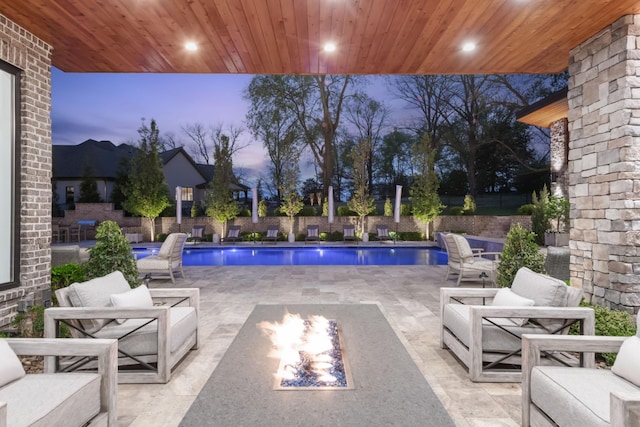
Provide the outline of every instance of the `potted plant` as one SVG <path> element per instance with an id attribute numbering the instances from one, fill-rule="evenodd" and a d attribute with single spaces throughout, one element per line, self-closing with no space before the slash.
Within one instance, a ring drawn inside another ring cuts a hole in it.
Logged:
<path id="1" fill-rule="evenodd" d="M 545 232 L 545 246 L 568 246 L 569 242 L 569 235 L 567 228 L 569 221 L 569 202 L 563 196 L 550 195 L 545 206 L 545 214 L 549 228 Z"/>

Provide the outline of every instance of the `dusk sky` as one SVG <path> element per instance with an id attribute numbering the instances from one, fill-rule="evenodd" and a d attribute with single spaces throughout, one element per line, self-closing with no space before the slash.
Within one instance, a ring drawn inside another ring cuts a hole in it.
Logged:
<path id="1" fill-rule="evenodd" d="M 53 143 L 75 145 L 88 139 L 108 140 L 117 145 L 126 142 L 137 142 L 141 118 L 156 120 L 161 133 L 172 132 L 178 141 L 189 144 L 188 139 L 181 128 L 187 124 L 200 123 L 206 126 L 222 124 L 224 129 L 229 126 L 244 127 L 245 116 L 250 104 L 243 98 L 243 92 L 250 82 L 252 75 L 191 74 L 139 74 L 65 73 L 53 67 L 52 78 L 52 121 Z M 261 142 L 256 142 L 246 130 L 241 138 L 242 143 L 251 145 L 238 152 L 234 159 L 234 167 L 248 169 L 245 177 L 248 185 L 253 185 L 259 174 L 266 175 L 266 156 Z M 369 94 L 379 100 L 389 95 L 381 78 L 379 84 L 370 85 Z"/>

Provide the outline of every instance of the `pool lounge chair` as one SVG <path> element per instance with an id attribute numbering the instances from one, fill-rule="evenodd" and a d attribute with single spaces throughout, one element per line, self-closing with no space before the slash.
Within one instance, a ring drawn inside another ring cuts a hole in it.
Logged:
<path id="1" fill-rule="evenodd" d="M 343 240 L 344 242 L 351 241 L 355 241 L 357 244 L 357 238 L 355 234 L 355 227 L 353 224 L 343 225 Z"/>
<path id="2" fill-rule="evenodd" d="M 221 239 L 221 243 L 226 242 L 236 242 L 241 241 L 240 233 L 241 227 L 241 226 L 230 226 L 227 233 L 227 236 Z"/>
<path id="3" fill-rule="evenodd" d="M 192 228 L 191 235 L 191 240 L 195 243 L 201 242 L 204 236 L 204 234 L 205 226 L 201 225 L 197 225 Z"/>
<path id="4" fill-rule="evenodd" d="M 136 261 L 139 274 L 144 274 L 146 278 L 151 278 L 152 274 L 168 274 L 171 279 L 172 283 L 175 283 L 174 275 L 174 271 L 179 271 L 184 279 L 186 277 L 183 270 L 182 261 L 182 256 L 185 243 L 187 237 L 185 233 L 171 233 L 162 244 L 157 255 L 153 255 L 140 259 Z"/>
<path id="5" fill-rule="evenodd" d="M 308 225 L 307 228 L 307 233 L 305 237 L 305 243 L 311 241 L 318 241 L 320 240 L 319 235 L 319 225 Z"/>
<path id="6" fill-rule="evenodd" d="M 279 235 L 279 227 L 277 226 L 269 226 L 268 225 L 267 230 L 265 237 L 262 239 L 262 243 L 267 242 L 271 242 L 276 243 L 278 239 Z"/>
<path id="7" fill-rule="evenodd" d="M 389 230 L 387 225 L 379 225 L 376 227 L 377 231 L 377 240 L 380 241 L 388 241 L 393 240 L 389 233 Z"/>

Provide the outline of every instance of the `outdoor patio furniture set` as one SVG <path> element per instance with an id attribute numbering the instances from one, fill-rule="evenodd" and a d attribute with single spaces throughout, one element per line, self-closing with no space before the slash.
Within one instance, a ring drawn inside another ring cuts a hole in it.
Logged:
<path id="1" fill-rule="evenodd" d="M 544 274 L 536 273 L 524 267 L 518 271 L 510 288 L 440 288 L 440 347 L 450 350 L 468 369 L 471 382 L 522 382 L 522 426 L 640 426 L 640 317 L 638 321 L 638 334 L 633 337 L 609 337 L 595 336 L 595 321 L 593 309 L 579 306 L 583 290 L 567 286 L 563 281 Z M 478 280 L 483 272 L 494 281 L 497 262 L 482 258 L 465 245 L 463 236 L 447 234 L 445 240 L 450 256 L 450 263 L 447 275 L 458 274 L 458 285 L 462 276 L 468 274 Z M 594 352 L 619 352 L 612 369 L 596 369 Z M 567 331 L 576 322 L 579 326 L 580 336 L 570 336 Z"/>

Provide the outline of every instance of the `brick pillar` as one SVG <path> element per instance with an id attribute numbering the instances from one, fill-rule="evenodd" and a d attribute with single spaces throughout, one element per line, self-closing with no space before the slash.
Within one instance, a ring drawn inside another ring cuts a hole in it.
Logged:
<path id="1" fill-rule="evenodd" d="M 640 59 L 640 49 L 636 48 L 640 32 L 640 15 L 629 15 L 623 17 L 571 51 L 569 70 L 569 126 L 570 136 L 569 171 L 571 212 L 571 285 L 582 286 L 588 299 L 600 305 L 636 313 L 640 307 L 640 210 L 640 106 Z"/>
<path id="2" fill-rule="evenodd" d="M 551 194 L 562 196 L 566 199 L 569 199 L 568 151 L 569 138 L 568 125 L 568 120 L 564 118 L 550 124 L 550 152 Z"/>
<path id="3" fill-rule="evenodd" d="M 20 286 L 0 293 L 0 327 L 6 325 L 16 314 L 19 300 L 23 298 L 38 302 L 50 291 L 50 277 L 51 203 L 52 196 L 51 185 L 51 123 L 50 117 L 51 101 L 51 47 L 27 31 L 0 14 L 0 59 L 21 69 L 20 136 L 21 159 L 17 161 L 21 164 L 20 192 L 20 246 L 21 262 L 19 274 Z"/>

